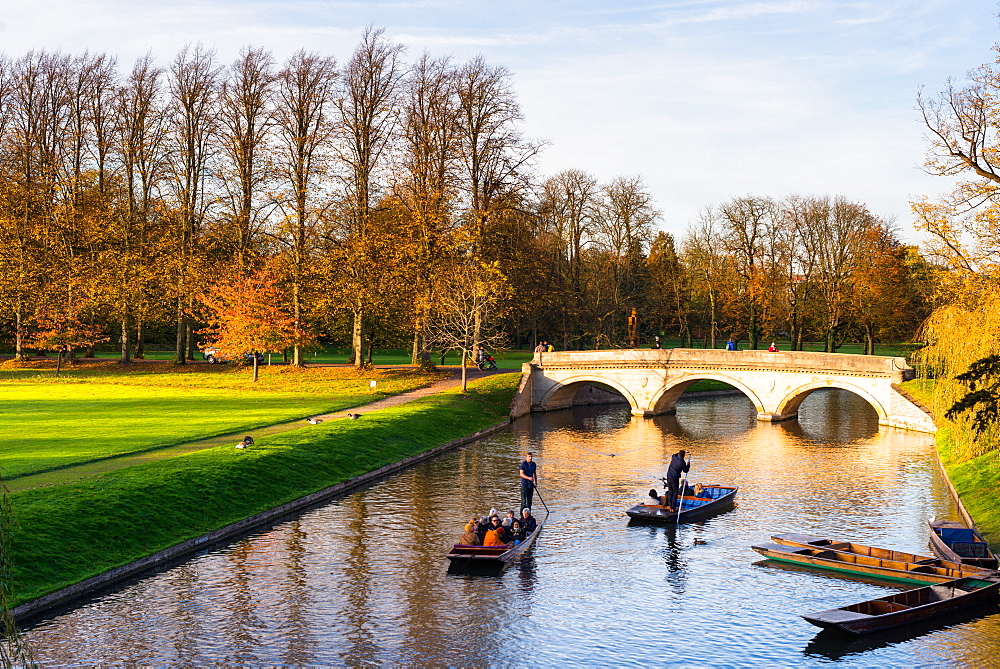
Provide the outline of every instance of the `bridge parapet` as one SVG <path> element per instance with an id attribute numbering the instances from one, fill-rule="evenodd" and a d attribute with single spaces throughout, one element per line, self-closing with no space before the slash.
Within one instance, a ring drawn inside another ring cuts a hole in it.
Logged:
<path id="1" fill-rule="evenodd" d="M 651 368 L 674 367 L 691 369 L 704 368 L 716 369 L 793 371 L 798 373 L 823 372 L 842 374 L 874 375 L 890 377 L 897 383 L 913 378 L 915 372 L 902 357 L 792 351 L 773 353 L 759 350 L 729 351 L 718 349 L 679 349 L 632 349 L 536 353 L 531 363 L 542 369 L 581 368 Z"/>
<path id="2" fill-rule="evenodd" d="M 608 400 L 595 395 L 594 383 L 612 387 L 629 403 L 634 414 L 649 415 L 674 412 L 677 401 L 686 388 L 699 380 L 714 379 L 731 385 L 743 392 L 754 403 L 759 420 L 776 421 L 794 418 L 803 399 L 817 388 L 836 387 L 851 391 L 867 400 L 877 412 L 881 424 L 932 432 L 936 430 L 931 419 L 892 386 L 914 377 L 914 370 L 900 357 L 803 352 L 729 351 L 717 349 L 626 349 L 536 353 L 532 361 L 523 366 L 524 382 L 512 412 L 515 416 L 531 411 L 545 411 Z"/>

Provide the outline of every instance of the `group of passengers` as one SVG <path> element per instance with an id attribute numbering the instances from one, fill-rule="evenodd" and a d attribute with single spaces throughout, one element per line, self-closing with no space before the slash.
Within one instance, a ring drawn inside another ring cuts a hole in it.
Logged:
<path id="1" fill-rule="evenodd" d="M 646 502 L 647 505 L 658 505 L 666 507 L 669 510 L 674 510 L 674 504 L 670 498 L 669 490 L 661 497 L 655 489 L 649 489 L 649 497 Z M 680 494 L 684 496 L 691 496 L 702 499 L 711 499 L 711 494 L 700 482 L 693 487 L 686 485 L 684 490 Z"/>
<path id="2" fill-rule="evenodd" d="M 521 513 L 521 519 L 515 518 L 515 511 L 508 511 L 502 519 L 496 509 L 491 509 L 489 515 L 479 518 L 473 517 L 465 527 L 464 532 L 459 539 L 458 544 L 470 546 L 515 546 L 523 541 L 534 532 L 537 526 L 536 520 L 531 514 L 531 508 L 524 508 Z"/>

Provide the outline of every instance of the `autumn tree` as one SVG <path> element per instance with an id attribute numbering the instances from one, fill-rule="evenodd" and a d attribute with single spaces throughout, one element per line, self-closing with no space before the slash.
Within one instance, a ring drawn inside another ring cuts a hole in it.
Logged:
<path id="1" fill-rule="evenodd" d="M 213 202 L 209 189 L 211 161 L 217 151 L 218 99 L 221 70 L 215 60 L 215 52 L 199 45 L 183 47 L 170 64 L 169 92 L 170 100 L 168 127 L 170 181 L 175 206 L 176 246 L 176 315 L 177 321 L 175 353 L 177 362 L 182 364 L 190 358 L 194 343 L 188 312 L 192 308 L 191 292 L 199 281 L 199 248 L 209 208 Z"/>
<path id="2" fill-rule="evenodd" d="M 36 348 L 57 352 L 56 376 L 60 375 L 63 357 L 75 348 L 90 346 L 108 339 L 103 333 L 101 326 L 89 325 L 82 321 L 77 307 L 73 304 L 59 308 L 48 308 L 40 311 L 32 318 L 33 332 L 28 339 L 28 345 Z"/>
<path id="3" fill-rule="evenodd" d="M 335 60 L 315 53 L 300 51 L 290 57 L 278 75 L 275 116 L 278 144 L 274 157 L 280 167 L 283 190 L 278 203 L 282 219 L 278 240 L 282 244 L 290 266 L 290 301 L 296 328 L 304 329 L 304 300 L 313 252 L 317 244 L 318 230 L 325 206 L 320 180 L 329 168 L 329 144 L 334 128 L 331 116 L 335 79 L 337 75 Z M 293 351 L 293 365 L 304 365 L 301 347 L 296 345 Z"/>
<path id="4" fill-rule="evenodd" d="M 455 224 L 454 206 L 457 196 L 459 157 L 456 74 L 448 58 L 434 58 L 425 52 L 412 67 L 406 79 L 401 106 L 401 173 L 395 189 L 400 202 L 409 212 L 414 289 L 414 300 L 412 362 L 429 361 L 431 343 L 426 332 L 427 320 L 434 307 L 436 280 L 443 265 L 451 255 L 455 242 L 454 232 Z"/>
<path id="5" fill-rule="evenodd" d="M 199 333 L 206 336 L 208 343 L 219 349 L 228 357 L 236 359 L 249 355 L 252 360 L 254 383 L 258 380 L 259 354 L 284 349 L 290 346 L 302 346 L 308 343 L 307 334 L 298 326 L 296 317 L 283 306 L 284 294 L 279 285 L 277 274 L 268 267 L 246 276 L 214 284 L 209 291 L 198 295 L 207 327 Z"/>
<path id="6" fill-rule="evenodd" d="M 373 262 L 371 244 L 379 241 L 371 239 L 370 228 L 373 208 L 379 197 L 379 186 L 387 184 L 379 175 L 387 166 L 388 154 L 397 136 L 399 113 L 398 105 L 405 72 L 401 60 L 404 47 L 387 39 L 383 30 L 369 26 L 364 31 L 361 41 L 345 68 L 341 82 L 341 89 L 337 99 L 344 136 L 344 145 L 341 156 L 346 168 L 345 219 L 346 227 L 341 241 L 343 269 L 346 280 L 345 294 L 353 316 L 352 354 L 356 367 L 364 365 L 365 319 L 367 307 L 380 289 L 379 272 L 383 265 Z"/>

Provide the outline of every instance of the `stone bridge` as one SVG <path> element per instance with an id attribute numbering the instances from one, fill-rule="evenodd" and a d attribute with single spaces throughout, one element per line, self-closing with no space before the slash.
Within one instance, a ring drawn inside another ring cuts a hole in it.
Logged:
<path id="1" fill-rule="evenodd" d="M 633 414 L 647 416 L 674 412 L 681 393 L 698 380 L 711 379 L 731 385 L 746 395 L 755 406 L 759 420 L 780 421 L 796 417 L 802 400 L 819 388 L 841 388 L 864 398 L 877 412 L 880 424 L 933 433 L 937 429 L 927 412 L 902 395 L 897 384 L 914 377 L 914 371 L 902 357 L 892 357 L 802 352 L 730 351 L 715 349 L 628 349 L 613 350 L 536 353 L 532 361 L 524 364 L 521 388 L 512 405 L 512 416 L 516 417 L 532 411 L 549 411 L 581 404 L 600 403 L 619 398 L 593 385 L 600 384 L 614 389 L 629 403 Z"/>

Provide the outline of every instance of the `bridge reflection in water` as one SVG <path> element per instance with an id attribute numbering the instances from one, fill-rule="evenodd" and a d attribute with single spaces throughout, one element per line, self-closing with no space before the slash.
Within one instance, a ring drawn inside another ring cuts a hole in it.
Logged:
<path id="1" fill-rule="evenodd" d="M 926 519 L 954 512 L 934 462 L 930 435 L 878 427 L 876 412 L 852 394 L 833 390 L 816 392 L 804 402 L 799 422 L 757 423 L 754 407 L 743 396 L 680 401 L 676 415 L 635 418 L 626 407 L 582 408 L 532 415 L 516 422 L 511 432 L 447 455 L 266 532 L 205 555 L 36 626 L 27 633 L 41 663 L 234 664 L 669 664 L 815 664 L 832 660 L 858 664 L 988 664 L 1000 654 L 1000 614 L 846 651 L 829 646 L 799 615 L 892 592 L 893 587 L 810 572 L 761 566 L 749 546 L 776 532 L 799 531 L 927 552 Z M 443 556 L 470 514 L 517 504 L 516 468 L 524 449 L 537 452 L 543 494 L 553 513 L 530 557 L 500 578 L 448 576 Z M 736 509 L 702 523 L 678 528 L 628 527 L 623 510 L 643 497 L 679 447 L 693 452 L 692 480 L 741 485 Z"/>

